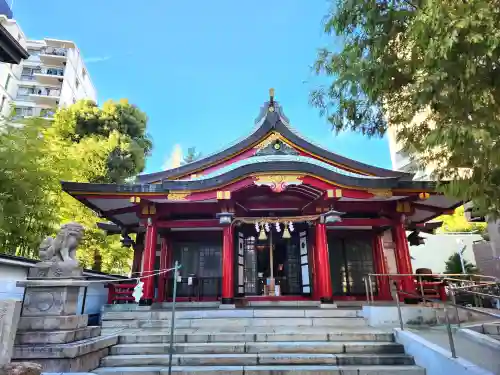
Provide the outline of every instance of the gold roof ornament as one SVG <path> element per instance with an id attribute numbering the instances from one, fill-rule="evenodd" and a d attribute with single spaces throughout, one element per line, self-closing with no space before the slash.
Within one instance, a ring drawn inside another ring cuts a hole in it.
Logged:
<path id="1" fill-rule="evenodd" d="M 387 189 L 368 189 L 367 192 L 373 194 L 375 197 L 380 198 L 391 198 L 393 195 L 391 190 Z"/>
<path id="2" fill-rule="evenodd" d="M 269 91 L 269 97 L 270 95 L 269 104 L 269 109 L 268 107 L 269 112 L 274 112 L 275 108 L 274 107 L 274 98 L 275 92 L 274 88 L 270 88 Z"/>
<path id="3" fill-rule="evenodd" d="M 302 180 L 303 176 L 296 174 L 278 174 L 274 175 L 271 174 L 267 175 L 257 175 L 253 183 L 258 186 L 269 186 L 273 192 L 279 193 L 284 191 L 287 186 L 294 185 L 298 185 L 302 184 Z"/>
<path id="4" fill-rule="evenodd" d="M 167 195 L 167 199 L 171 201 L 185 201 L 187 196 L 191 193 L 189 192 L 172 192 Z"/>
<path id="5" fill-rule="evenodd" d="M 282 138 L 281 134 L 277 132 L 271 132 L 269 135 L 258 144 L 254 147 L 257 149 L 262 149 L 266 147 L 272 143 L 279 140 L 283 141 Z"/>

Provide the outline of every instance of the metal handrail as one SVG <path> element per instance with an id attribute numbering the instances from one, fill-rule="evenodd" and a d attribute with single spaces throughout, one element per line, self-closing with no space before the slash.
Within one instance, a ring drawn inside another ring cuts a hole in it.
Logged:
<path id="1" fill-rule="evenodd" d="M 406 274 L 392 273 L 369 273 L 368 276 L 392 276 L 399 277 L 408 276 L 412 276 L 419 277 L 417 276 L 426 277 L 447 277 L 451 276 L 474 277 L 479 277 L 489 279 L 497 280 L 499 279 L 493 276 L 492 276 L 473 274 L 465 274 L 461 273 L 457 274 L 442 274 L 444 273 L 438 274 L 422 274 L 410 273 Z M 469 280 L 465 280 L 461 279 L 460 281 L 471 281 Z"/>
<path id="2" fill-rule="evenodd" d="M 475 289 L 500 284 L 500 280 L 495 277 L 491 276 L 472 274 L 391 274 L 387 273 L 385 274 L 369 273 L 365 279 L 365 290 L 368 303 L 372 303 L 374 300 L 373 286 L 372 277 L 378 278 L 383 277 L 387 277 L 389 282 L 396 278 L 409 277 L 418 278 L 421 289 L 421 296 L 425 295 L 424 294 L 422 283 L 422 279 L 426 277 L 439 278 L 443 281 L 459 282 L 464 283 L 469 282 L 472 284 L 459 287 L 453 287 L 453 290 L 457 290 L 477 296 L 489 297 L 493 298 L 500 299 L 500 295 L 488 295 L 475 291 L 466 291 L 466 289 Z M 490 282 L 482 280 L 479 284 L 480 280 L 476 282 L 472 280 L 456 279 L 448 276 L 460 276 L 469 278 L 474 277 L 479 278 L 492 279 L 495 280 Z M 454 300 L 454 295 L 452 295 L 452 299 Z"/>
<path id="3" fill-rule="evenodd" d="M 406 292 L 404 291 L 396 290 L 397 298 L 396 298 L 401 330 L 404 330 L 404 323 L 402 318 L 401 307 L 399 301 L 399 295 L 402 294 L 412 297 L 422 298 L 425 301 L 436 303 L 444 305 L 443 309 L 445 314 L 446 325 L 451 353 L 453 358 L 457 358 L 451 326 L 450 320 L 448 314 L 447 307 L 450 306 L 455 308 L 457 312 L 457 318 L 460 323 L 460 319 L 458 313 L 458 308 L 468 311 L 484 315 L 498 319 L 500 319 L 500 315 L 495 314 L 488 312 L 460 305 L 446 301 L 437 300 L 418 295 L 418 294 Z"/>

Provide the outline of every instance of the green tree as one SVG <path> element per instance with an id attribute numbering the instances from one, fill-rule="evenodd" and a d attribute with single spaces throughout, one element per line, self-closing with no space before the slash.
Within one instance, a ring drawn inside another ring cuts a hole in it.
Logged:
<path id="1" fill-rule="evenodd" d="M 3 124 L 0 128 L 0 251 L 8 254 L 32 257 L 37 254 L 37 246 L 41 238 L 54 230 L 54 224 L 58 218 L 57 206 L 55 207 L 56 197 L 54 193 L 58 188 L 59 183 L 57 170 L 50 167 L 54 159 L 47 156 L 46 141 L 41 135 L 45 130 L 48 123 L 42 120 L 31 120 L 22 127 Z"/>
<path id="2" fill-rule="evenodd" d="M 99 140 L 106 139 L 111 140 L 112 150 L 106 149 L 106 164 L 101 174 L 95 173 L 90 182 L 107 183 L 122 183 L 128 178 L 142 172 L 145 167 L 145 161 L 152 148 L 152 143 L 146 132 L 147 116 L 135 106 L 130 104 L 127 100 L 123 99 L 118 102 L 108 101 L 100 108 L 93 102 L 88 100 L 82 100 L 67 108 L 59 110 L 55 116 L 54 126 L 55 132 L 58 136 L 75 144 L 91 139 L 94 144 L 98 144 Z"/>
<path id="3" fill-rule="evenodd" d="M 183 159 L 182 164 L 188 164 L 200 159 L 202 155 L 201 153 L 196 151 L 196 147 L 191 147 L 189 148 L 188 148 L 186 156 Z"/>
<path id="4" fill-rule="evenodd" d="M 100 109 L 93 102 L 83 101 L 57 112 L 52 123 L 39 119 L 22 119 L 23 127 L 4 126 L 0 135 L 0 251 L 36 258 L 38 245 L 45 235 L 54 235 L 62 222 L 76 221 L 85 226 L 86 231 L 77 256 L 83 266 L 114 273 L 123 273 L 128 270 L 132 254 L 131 249 L 122 247 L 118 236 L 107 236 L 95 226 L 103 219 L 61 190 L 60 180 L 84 182 L 122 182 L 142 171 L 152 145 L 145 132 L 147 118 L 140 110 L 124 101 L 118 103 L 108 102 Z"/>
<path id="5" fill-rule="evenodd" d="M 81 101 L 66 109 L 61 110 L 56 114 L 54 124 L 47 132 L 47 138 L 55 140 L 53 153 L 57 153 L 61 150 L 69 150 L 67 157 L 73 167 L 63 172 L 63 180 L 104 183 L 122 183 L 144 170 L 146 156 L 149 155 L 152 145 L 146 133 L 147 116 L 137 108 L 122 100 L 118 103 L 107 101 L 101 109 L 89 101 Z M 84 251 L 80 251 L 79 258 L 83 265 L 99 270 L 101 264 L 103 271 L 123 273 L 129 266 L 132 254 L 131 249 L 122 247 L 118 236 L 108 236 L 97 228 L 97 222 L 102 221 L 96 214 L 66 194 L 60 194 L 60 213 L 62 222 L 75 221 L 82 223 L 86 228 L 86 233 L 81 245 Z"/>
<path id="6" fill-rule="evenodd" d="M 461 256 L 457 253 L 452 254 L 445 263 L 446 264 L 445 273 L 450 274 L 459 274 L 463 273 L 460 257 Z M 478 272 L 477 267 L 465 259 L 463 259 L 464 267 L 467 274 L 477 274 Z"/>
<path id="7" fill-rule="evenodd" d="M 442 215 L 437 218 L 436 217 L 436 221 L 443 221 L 442 227 L 438 228 L 437 231 L 439 233 L 454 232 L 478 232 L 478 234 L 483 234 L 486 230 L 486 223 L 471 223 L 466 220 L 464 213 L 464 207 L 462 206 L 456 209 L 452 215 Z"/>
<path id="8" fill-rule="evenodd" d="M 334 41 L 344 43 L 341 49 L 325 48 L 320 50 L 315 66 L 316 73 L 329 77 L 330 83 L 312 92 L 311 101 L 329 121 L 336 132 L 348 130 L 359 132 L 368 136 L 383 136 L 390 125 L 396 129 L 400 142 L 420 167 L 429 166 L 435 168 L 434 177 L 439 181 L 452 181 L 439 186 L 449 193 L 466 201 L 472 199 L 476 207 L 494 214 L 500 213 L 500 149 L 497 143 L 500 136 L 500 77 L 498 73 L 500 61 L 500 16 L 498 0 L 473 0 L 467 1 L 445 0 L 337 0 L 326 18 L 325 32 L 338 38 Z"/>

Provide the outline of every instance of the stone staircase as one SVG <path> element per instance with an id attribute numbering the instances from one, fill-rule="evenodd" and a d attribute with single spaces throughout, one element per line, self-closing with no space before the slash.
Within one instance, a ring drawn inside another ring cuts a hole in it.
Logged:
<path id="1" fill-rule="evenodd" d="M 484 323 L 482 326 L 482 333 L 492 338 L 500 341 L 500 323 Z"/>
<path id="2" fill-rule="evenodd" d="M 176 312 L 176 327 L 174 334 L 173 374 L 283 375 L 287 374 L 308 375 L 336 374 L 351 375 L 373 375 L 390 374 L 425 375 L 425 370 L 416 366 L 412 358 L 404 353 L 404 348 L 395 342 L 392 332 L 378 330 L 367 327 L 359 309 L 322 309 L 318 307 L 297 308 L 265 308 L 180 310 Z M 100 374 L 141 375 L 168 374 L 171 311 L 164 309 L 139 308 L 134 311 L 105 311 L 102 317 L 102 328 L 107 333 L 115 333 L 119 336 L 117 345 L 111 348 L 109 355 L 101 360 L 101 366 L 92 372 Z"/>

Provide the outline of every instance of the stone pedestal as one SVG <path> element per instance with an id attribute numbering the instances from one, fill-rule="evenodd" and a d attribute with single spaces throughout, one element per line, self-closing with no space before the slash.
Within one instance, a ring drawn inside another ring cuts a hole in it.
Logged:
<path id="1" fill-rule="evenodd" d="M 19 301 L 11 300 L 2 300 L 0 303 L 0 367 L 9 363 L 11 359 L 19 318 L 21 308 L 21 304 Z"/>
<path id="2" fill-rule="evenodd" d="M 108 354 L 109 347 L 117 343 L 117 336 L 100 336 L 101 328 L 88 326 L 88 315 L 77 315 L 78 297 L 80 288 L 87 286 L 89 282 L 79 279 L 48 279 L 44 280 L 29 280 L 18 282 L 18 286 L 25 287 L 25 296 L 18 327 L 12 359 L 14 361 L 27 361 L 39 363 L 45 372 L 85 372 L 98 368 L 100 359 Z"/>

